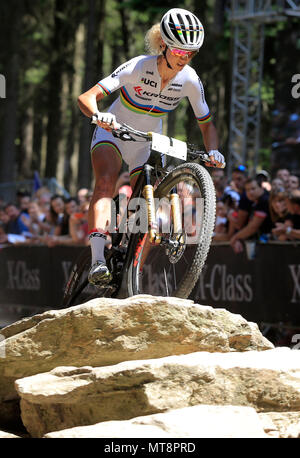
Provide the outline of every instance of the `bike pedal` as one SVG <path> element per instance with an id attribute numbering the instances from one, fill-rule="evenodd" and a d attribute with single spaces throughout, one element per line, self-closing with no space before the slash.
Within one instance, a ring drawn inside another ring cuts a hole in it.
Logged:
<path id="1" fill-rule="evenodd" d="M 115 286 L 113 285 L 108 285 L 102 284 L 104 285 L 98 284 L 100 285 L 92 285 L 94 286 L 99 290 L 114 290 L 115 288 Z"/>

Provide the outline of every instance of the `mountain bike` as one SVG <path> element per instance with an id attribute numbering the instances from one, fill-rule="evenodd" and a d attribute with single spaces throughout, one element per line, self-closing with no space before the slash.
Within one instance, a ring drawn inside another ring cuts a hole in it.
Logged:
<path id="1" fill-rule="evenodd" d="M 210 175 L 201 163 L 210 161 L 209 156 L 194 145 L 156 133 L 139 131 L 123 123 L 111 133 L 122 141 L 139 141 L 150 142 L 150 157 L 139 176 L 129 201 L 118 196 L 112 200 L 112 222 L 109 243 L 105 250 L 106 262 L 112 274 L 112 282 L 104 287 L 95 287 L 88 282 L 88 272 L 91 266 L 91 248 L 86 246 L 74 264 L 64 292 L 62 307 L 67 307 L 82 303 L 97 297 L 125 298 L 137 294 L 146 294 L 187 298 L 195 286 L 208 255 L 215 223 L 215 208 L 216 200 L 214 186 Z"/>

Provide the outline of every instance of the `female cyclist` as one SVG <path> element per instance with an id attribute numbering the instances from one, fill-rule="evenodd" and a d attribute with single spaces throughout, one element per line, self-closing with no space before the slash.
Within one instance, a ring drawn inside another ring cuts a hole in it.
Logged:
<path id="1" fill-rule="evenodd" d="M 97 286 L 108 283 L 111 279 L 111 275 L 105 263 L 104 248 L 111 217 L 111 199 L 113 195 L 123 159 L 128 164 L 130 175 L 130 183 L 133 187 L 144 163 L 148 160 L 150 152 L 148 143 L 121 142 L 112 135 L 111 130 L 119 125 L 117 121 L 126 123 L 142 131 L 162 132 L 162 117 L 176 108 L 183 97 L 188 97 L 198 122 L 206 149 L 215 167 L 222 167 L 225 159 L 218 150 L 218 137 L 205 99 L 203 87 L 200 79 L 196 73 L 188 64 L 197 53 L 202 45 L 204 38 L 203 26 L 195 15 L 184 9 L 175 8 L 168 11 L 163 17 L 160 23 L 153 26 L 146 35 L 146 42 L 151 54 L 136 57 L 123 64 L 110 75 L 102 80 L 78 98 L 79 107 L 85 115 L 97 121 L 91 145 L 91 157 L 95 178 L 94 192 L 90 203 L 88 219 L 89 227 L 89 237 L 92 254 L 92 264 L 89 274 L 89 282 Z M 97 102 L 119 88 L 120 95 L 105 113 L 99 112 Z"/>

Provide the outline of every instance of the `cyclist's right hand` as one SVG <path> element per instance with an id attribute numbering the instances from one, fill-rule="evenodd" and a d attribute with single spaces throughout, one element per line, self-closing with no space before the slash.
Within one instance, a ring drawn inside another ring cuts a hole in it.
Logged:
<path id="1" fill-rule="evenodd" d="M 116 117 L 114 114 L 110 113 L 101 112 L 97 111 L 97 112 L 93 114 L 91 123 L 96 124 L 107 131 L 111 131 L 113 129 L 118 129 L 120 126 L 118 122 L 116 121 Z"/>

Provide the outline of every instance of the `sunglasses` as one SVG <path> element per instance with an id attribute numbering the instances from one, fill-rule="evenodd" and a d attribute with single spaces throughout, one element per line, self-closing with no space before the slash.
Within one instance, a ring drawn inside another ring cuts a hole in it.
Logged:
<path id="1" fill-rule="evenodd" d="M 188 51 L 176 48 L 169 48 L 172 55 L 173 55 L 177 57 L 191 57 L 197 52 L 195 51 Z"/>

